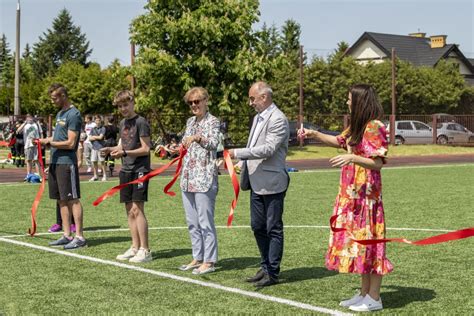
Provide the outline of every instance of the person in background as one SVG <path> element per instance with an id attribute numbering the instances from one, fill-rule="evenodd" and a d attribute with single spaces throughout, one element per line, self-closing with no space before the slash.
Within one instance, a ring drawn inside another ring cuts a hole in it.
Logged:
<path id="1" fill-rule="evenodd" d="M 87 173 L 91 173 L 92 171 L 91 152 L 92 154 L 92 144 L 89 138 L 89 136 L 93 128 L 96 127 L 96 123 L 93 121 L 93 117 L 90 113 L 85 116 L 85 125 L 84 130 L 87 136 L 87 138 L 84 142 L 84 154 L 86 161 L 87 169 Z"/>
<path id="2" fill-rule="evenodd" d="M 333 167 L 341 167 L 339 190 L 332 214 L 336 217 L 335 227 L 344 229 L 343 231 L 330 233 L 330 239 L 325 263 L 328 270 L 336 270 L 342 273 L 351 273 L 361 275 L 361 289 L 351 298 L 340 302 L 340 306 L 347 307 L 354 311 L 365 312 L 383 309 L 380 291 L 383 276 L 393 271 L 393 265 L 386 257 L 386 248 L 385 243 L 379 243 L 367 246 L 354 242 L 350 236 L 368 240 L 385 238 L 385 225 L 382 192 L 381 169 L 386 159 L 388 148 L 386 129 L 381 120 L 383 111 L 375 91 L 370 85 L 358 84 L 351 87 L 349 91 L 347 104 L 350 112 L 350 126 L 338 136 L 327 135 L 311 129 L 303 129 L 298 131 L 299 137 L 308 137 L 313 138 L 333 147 L 345 149 L 347 153 L 331 158 L 330 162 Z"/>
<path id="3" fill-rule="evenodd" d="M 16 122 L 14 132 L 16 141 L 14 145 L 15 146 L 16 158 L 16 164 L 17 168 L 26 166 L 25 165 L 25 159 L 24 144 L 25 146 L 24 140 L 24 136 L 22 130 L 23 125 L 24 127 L 24 121 L 20 119 Z"/>
<path id="4" fill-rule="evenodd" d="M 105 142 L 104 146 L 107 147 L 115 147 L 117 144 L 117 138 L 119 131 L 118 127 L 115 124 L 115 119 L 113 115 L 107 117 L 106 121 L 105 130 Z M 115 166 L 115 159 L 111 157 L 111 155 L 110 154 L 105 157 L 105 164 L 108 166 L 109 172 L 110 177 L 112 177 Z"/>
<path id="5" fill-rule="evenodd" d="M 42 137 L 42 130 L 39 124 L 36 122 L 31 114 L 27 114 L 25 123 L 19 128 L 19 132 L 23 132 L 23 136 L 25 143 L 24 147 L 25 147 L 26 173 L 25 182 L 33 172 L 33 165 L 35 166 L 37 174 L 40 174 L 40 168 L 38 160 L 38 153 L 37 146 L 33 141 Z"/>
<path id="6" fill-rule="evenodd" d="M 102 171 L 102 181 L 106 181 L 107 179 L 105 168 L 105 158 L 100 153 L 100 149 L 104 148 L 105 140 L 105 128 L 103 125 L 103 121 L 101 115 L 95 115 L 95 122 L 96 126 L 92 130 L 90 134 L 88 139 L 90 140 L 92 145 L 91 160 L 93 164 L 93 177 L 88 181 L 97 181 L 99 178 L 99 167 Z"/>

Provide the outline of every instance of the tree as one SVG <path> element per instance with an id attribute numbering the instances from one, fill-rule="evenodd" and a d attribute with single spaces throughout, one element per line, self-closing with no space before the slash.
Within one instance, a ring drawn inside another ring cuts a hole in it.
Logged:
<path id="1" fill-rule="evenodd" d="M 301 26 L 295 21 L 291 19 L 286 21 L 282 27 L 281 50 L 292 62 L 297 68 L 299 64 L 299 54 L 300 44 Z"/>
<path id="2" fill-rule="evenodd" d="M 87 59 L 90 55 L 92 51 L 89 47 L 89 43 L 86 38 L 86 35 L 81 33 L 80 27 L 74 25 L 71 16 L 67 10 L 63 9 L 53 21 L 52 29 L 48 29 L 43 35 L 39 37 L 39 42 L 34 45 L 33 54 L 34 61 L 33 66 L 36 75 L 40 78 L 52 73 L 63 63 L 71 61 L 86 66 L 87 64 Z"/>
<path id="3" fill-rule="evenodd" d="M 13 89 L 14 67 L 14 59 L 9 47 L 5 34 L 2 34 L 0 41 L 0 111 L 4 113 L 10 113 L 10 108 L 13 103 L 14 94 Z"/>
<path id="4" fill-rule="evenodd" d="M 217 116 L 229 116 L 229 129 L 243 138 L 248 133 L 247 118 L 251 113 L 246 101 L 246 94 L 251 83 L 259 79 L 264 79 L 271 68 L 271 61 L 255 48 L 257 37 L 251 26 L 258 20 L 258 0 L 227 0 L 218 2 L 211 0 L 182 0 L 178 1 L 156 0 L 149 1 L 145 8 L 148 12 L 133 20 L 131 27 L 132 41 L 139 45 L 138 55 L 132 71 L 137 78 L 138 104 L 141 110 L 153 113 L 163 128 L 162 132 L 182 130 L 187 115 L 181 116 L 180 114 L 189 113 L 189 109 L 182 99 L 185 91 L 194 86 L 204 86 L 211 95 L 210 111 Z"/>

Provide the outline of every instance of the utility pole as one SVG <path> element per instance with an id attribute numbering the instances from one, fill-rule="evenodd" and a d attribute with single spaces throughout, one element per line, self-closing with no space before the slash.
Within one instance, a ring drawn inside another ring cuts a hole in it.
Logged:
<path id="1" fill-rule="evenodd" d="M 135 62 L 135 45 L 132 41 L 131 46 L 131 66 L 133 66 Z M 131 90 L 134 94 L 135 86 L 135 79 L 132 73 L 131 78 Z"/>
<path id="2" fill-rule="evenodd" d="M 304 73 L 303 62 L 303 47 L 304 46 L 300 45 L 299 54 L 299 63 L 300 75 L 299 96 L 299 108 L 298 123 L 299 123 L 297 128 L 299 129 L 303 127 L 304 122 L 303 113 L 304 95 L 303 90 L 304 76 L 303 78 Z M 300 137 L 299 143 L 300 141 L 300 147 L 303 147 L 304 143 L 304 139 Z"/>
<path id="3" fill-rule="evenodd" d="M 392 84 L 391 98 L 392 104 L 390 119 L 390 143 L 391 145 L 395 145 L 395 124 L 396 102 L 396 57 L 395 48 L 392 48 Z"/>
<path id="4" fill-rule="evenodd" d="M 21 114 L 20 99 L 20 0 L 18 0 L 17 4 L 16 17 L 16 41 L 15 64 L 15 68 L 14 89 L 14 115 L 17 116 Z"/>

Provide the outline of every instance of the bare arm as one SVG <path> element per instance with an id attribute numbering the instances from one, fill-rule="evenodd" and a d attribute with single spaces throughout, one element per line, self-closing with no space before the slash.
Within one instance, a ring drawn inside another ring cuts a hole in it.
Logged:
<path id="1" fill-rule="evenodd" d="M 333 167 L 341 167 L 349 164 L 350 163 L 354 163 L 364 168 L 374 170 L 381 170 L 382 166 L 383 166 L 383 162 L 382 158 L 378 157 L 374 158 L 367 158 L 353 154 L 345 154 L 343 155 L 339 155 L 332 158 L 329 161 Z"/>
<path id="2" fill-rule="evenodd" d="M 339 148 L 341 147 L 338 141 L 337 142 L 337 137 L 332 135 L 328 135 L 311 129 L 303 129 L 303 131 L 299 130 L 298 131 L 298 136 L 301 137 L 305 137 L 315 139 L 320 141 L 329 146 Z"/>
<path id="3" fill-rule="evenodd" d="M 40 139 L 40 143 L 43 144 L 47 145 L 48 144 L 52 147 L 59 149 L 72 150 L 74 149 L 79 132 L 78 131 L 68 130 L 68 139 L 64 141 L 55 141 L 51 140 L 54 138 L 50 137 L 44 139 Z"/>

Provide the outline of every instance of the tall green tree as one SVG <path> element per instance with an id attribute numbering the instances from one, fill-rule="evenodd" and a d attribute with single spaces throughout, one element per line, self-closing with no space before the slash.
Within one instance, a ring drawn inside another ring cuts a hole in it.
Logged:
<path id="1" fill-rule="evenodd" d="M 246 123 L 242 124 L 242 118 L 252 113 L 247 105 L 246 96 L 250 84 L 259 79 L 264 79 L 272 67 L 268 58 L 255 49 L 257 37 L 251 26 L 258 20 L 258 0 L 226 0 L 222 1 L 206 0 L 150 0 L 145 8 L 147 12 L 134 20 L 131 27 L 132 40 L 140 46 L 133 71 L 137 79 L 139 108 L 153 112 L 163 129 L 174 130 L 184 128 L 184 121 L 189 112 L 189 108 L 182 100 L 185 91 L 194 86 L 202 86 L 208 89 L 211 96 L 210 110 L 216 115 L 229 117 L 230 127 L 242 136 L 247 132 Z M 244 126 L 241 132 L 236 131 Z M 177 114 L 187 114 L 182 117 Z M 175 123 L 181 118 L 181 123 Z"/>
<path id="2" fill-rule="evenodd" d="M 93 50 L 89 48 L 89 41 L 87 41 L 85 34 L 81 33 L 80 27 L 74 25 L 72 18 L 67 9 L 62 9 L 53 21 L 52 28 L 43 33 L 39 38 L 39 42 L 34 45 L 33 54 L 34 62 L 33 64 L 36 75 L 41 78 L 52 73 L 62 64 L 66 62 L 75 62 L 81 65 L 87 65 L 87 59 Z"/>
<path id="3" fill-rule="evenodd" d="M 0 41 L 0 111 L 5 114 L 10 112 L 10 109 L 13 103 L 13 98 L 14 90 L 13 92 L 14 64 L 14 59 L 12 54 L 5 34 L 2 34 Z"/>

